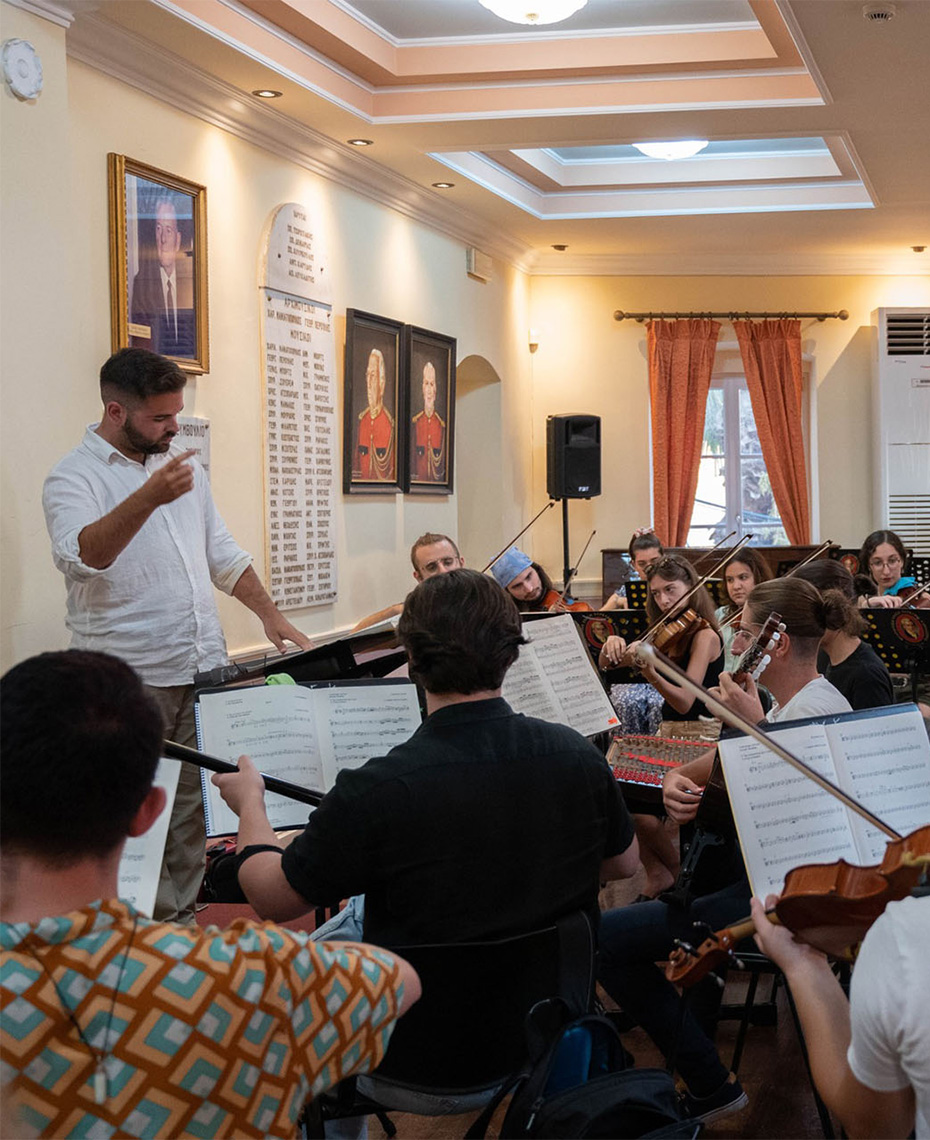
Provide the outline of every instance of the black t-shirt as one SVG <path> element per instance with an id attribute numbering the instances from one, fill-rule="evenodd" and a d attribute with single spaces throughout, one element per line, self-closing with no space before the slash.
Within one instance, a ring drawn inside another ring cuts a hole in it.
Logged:
<path id="1" fill-rule="evenodd" d="M 832 665 L 826 653 L 822 649 L 818 655 L 818 668 L 827 680 L 847 699 L 854 710 L 886 706 L 894 703 L 894 692 L 888 669 L 870 645 L 862 641 L 852 654 L 837 665 Z"/>
<path id="2" fill-rule="evenodd" d="M 690 708 L 684 713 L 678 711 L 666 699 L 663 703 L 662 710 L 662 719 L 672 721 L 688 721 L 697 720 L 701 717 L 711 717 L 712 715 L 705 705 L 703 701 L 696 698 Z M 704 677 L 700 682 L 704 688 L 711 688 L 718 685 L 720 674 L 724 669 L 725 659 L 721 641 L 720 653 L 708 664 Z M 683 670 L 687 670 L 691 649 L 690 645 L 688 651 L 682 661 L 677 662 Z"/>
<path id="3" fill-rule="evenodd" d="M 605 758 L 575 730 L 513 713 L 503 698 L 446 706 L 427 718 L 410 740 L 357 770 L 342 770 L 334 787 L 311 816 L 305 831 L 285 851 L 281 865 L 290 885 L 311 903 L 325 903 L 363 892 L 366 897 L 364 937 L 384 945 L 458 942 L 506 936 L 539 928 L 576 909 L 587 909 L 596 922 L 601 860 L 624 852 L 633 839 L 633 825 Z"/>

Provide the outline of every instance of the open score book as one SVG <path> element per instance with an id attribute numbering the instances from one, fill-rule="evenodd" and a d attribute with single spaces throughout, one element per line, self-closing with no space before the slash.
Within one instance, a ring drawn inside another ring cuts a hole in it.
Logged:
<path id="1" fill-rule="evenodd" d="M 831 863 L 841 858 L 860 867 L 880 863 L 889 838 L 750 736 L 720 739 L 718 747 L 737 831 L 753 893 L 760 897 L 781 893 L 786 873 L 797 866 L 814 863 Z M 850 795 L 902 836 L 930 823 L 930 740 L 919 710 L 913 705 L 899 705 L 771 725 L 765 733 Z"/>
<path id="2" fill-rule="evenodd" d="M 410 738 L 422 722 L 415 685 L 407 680 L 321 682 L 292 685 L 265 685 L 201 692 L 195 705 L 199 747 L 204 753 L 236 763 L 240 754 L 248 754 L 260 771 L 313 790 L 329 791 L 342 768 L 357 768 Z M 201 771 L 207 835 L 236 834 L 239 819 L 226 805 L 210 780 L 210 772 Z M 270 823 L 276 830 L 304 826 L 311 808 L 281 795 L 266 793 L 266 806 Z"/>

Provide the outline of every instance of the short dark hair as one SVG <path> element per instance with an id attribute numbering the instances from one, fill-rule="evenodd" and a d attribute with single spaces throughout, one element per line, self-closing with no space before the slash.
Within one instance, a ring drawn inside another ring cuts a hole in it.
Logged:
<path id="1" fill-rule="evenodd" d="M 168 358 L 141 348 L 122 348 L 112 355 L 100 369 L 100 388 L 103 401 L 114 399 L 125 403 L 138 404 L 152 396 L 183 390 L 187 382 L 187 376 L 176 363 Z"/>
<path id="2" fill-rule="evenodd" d="M 417 551 L 422 547 L 435 544 L 441 542 L 448 542 L 455 551 L 457 557 L 462 558 L 456 543 L 448 535 L 428 532 L 416 539 L 411 548 L 410 555 L 412 565 L 415 572 L 419 573 L 419 568 L 416 559 Z"/>
<path id="3" fill-rule="evenodd" d="M 0 842 L 5 852 L 29 854 L 63 866 L 86 857 L 104 857 L 128 835 L 129 826 L 151 787 L 161 751 L 164 730 L 161 715 L 132 668 L 117 658 L 97 652 L 70 650 L 40 654 L 11 668 L 0 681 L 0 751 L 3 795 L 0 799 Z"/>
<path id="4" fill-rule="evenodd" d="M 513 599 L 490 577 L 469 569 L 460 569 L 426 579 L 407 596 L 397 632 L 408 656 L 410 677 L 429 692 L 437 694 L 456 693 L 465 694 L 500 688 L 507 669 L 517 660 L 520 645 L 525 644 L 520 617 Z"/>

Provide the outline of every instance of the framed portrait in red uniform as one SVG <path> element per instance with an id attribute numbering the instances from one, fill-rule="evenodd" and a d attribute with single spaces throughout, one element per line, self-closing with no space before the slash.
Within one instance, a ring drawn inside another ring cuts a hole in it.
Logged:
<path id="1" fill-rule="evenodd" d="M 403 428 L 406 417 L 405 395 L 401 379 L 404 374 L 402 323 L 355 309 L 348 309 L 346 316 L 344 395 L 345 413 L 343 483 L 345 493 L 396 493 L 402 489 L 406 458 L 406 434 Z"/>
<path id="2" fill-rule="evenodd" d="M 408 410 L 405 426 L 408 438 L 404 490 L 409 493 L 434 494 L 451 494 L 453 489 L 456 347 L 456 338 L 409 325 L 404 328 L 406 372 L 406 405 Z"/>

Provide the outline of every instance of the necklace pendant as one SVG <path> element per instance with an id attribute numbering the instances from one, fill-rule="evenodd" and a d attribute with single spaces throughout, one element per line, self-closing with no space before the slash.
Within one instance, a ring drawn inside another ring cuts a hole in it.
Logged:
<path id="1" fill-rule="evenodd" d="M 101 1059 L 98 1063 L 93 1076 L 93 1080 L 94 1100 L 96 1105 L 101 1106 L 106 1103 L 108 1091 L 108 1081 L 104 1066 L 104 1059 Z"/>

